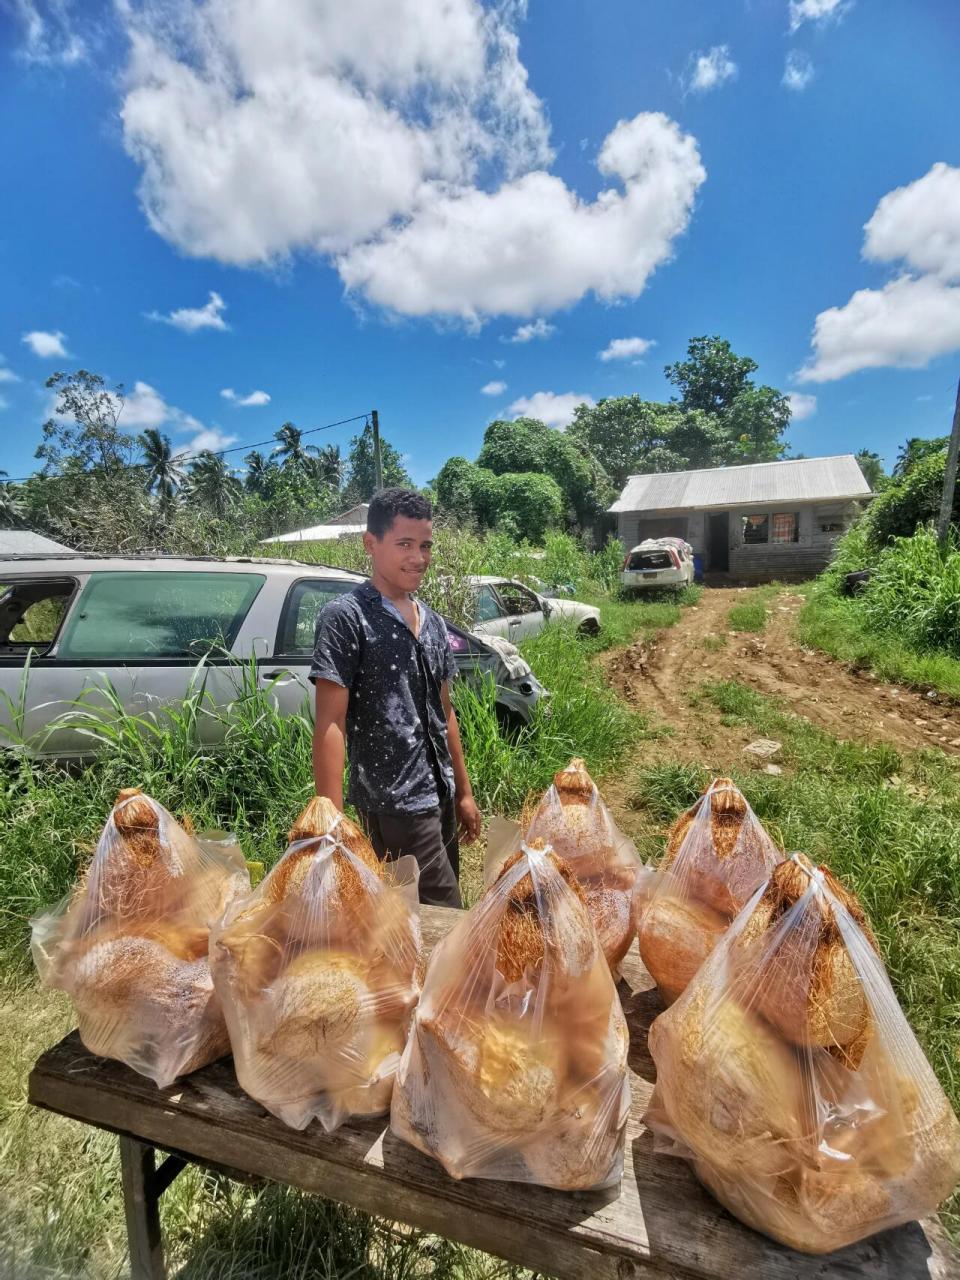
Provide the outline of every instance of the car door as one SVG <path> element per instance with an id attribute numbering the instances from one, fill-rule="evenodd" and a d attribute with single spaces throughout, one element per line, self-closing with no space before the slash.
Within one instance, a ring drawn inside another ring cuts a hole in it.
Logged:
<path id="1" fill-rule="evenodd" d="M 128 570 L 92 572 L 76 595 L 53 644 L 31 664 L 26 729 L 42 753 L 60 757 L 90 754 L 97 744 L 70 717 L 79 701 L 85 709 L 109 718 L 118 707 L 129 714 L 154 716 L 166 707 L 181 703 L 192 688 L 203 692 L 196 728 L 201 741 L 212 745 L 222 738 L 225 728 L 220 712 L 236 698 L 241 675 L 232 647 L 246 614 L 265 580 L 263 573 L 140 568 Z"/>
<path id="2" fill-rule="evenodd" d="M 519 629 L 519 620 L 511 624 L 510 617 L 506 604 L 500 597 L 496 588 L 492 584 L 484 583 L 478 586 L 475 616 L 476 622 L 473 630 L 482 635 L 499 636 L 512 642 Z"/>
<path id="3" fill-rule="evenodd" d="M 313 715 L 314 702 L 308 676 L 313 654 L 316 619 L 323 606 L 340 595 L 353 590 L 355 585 L 354 581 L 313 577 L 306 577 L 295 580 L 288 590 L 279 614 L 272 656 L 258 662 L 258 678 L 262 688 L 268 691 L 281 714 L 290 715 L 306 709 Z"/>
<path id="4" fill-rule="evenodd" d="M 508 611 L 507 623 L 509 631 L 508 638 L 515 644 L 540 632 L 544 627 L 546 620 L 541 601 L 536 594 L 518 582 L 506 580 L 497 584 L 497 591 Z"/>
<path id="5" fill-rule="evenodd" d="M 35 734 L 43 718 L 37 704 L 44 701 L 42 658 L 49 653 L 56 641 L 81 581 L 80 577 L 69 575 L 31 578 L 10 582 L 0 590 L 0 746 L 16 746 Z"/>

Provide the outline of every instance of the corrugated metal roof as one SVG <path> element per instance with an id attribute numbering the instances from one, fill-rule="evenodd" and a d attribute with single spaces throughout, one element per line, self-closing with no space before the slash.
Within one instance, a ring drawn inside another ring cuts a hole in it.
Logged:
<path id="1" fill-rule="evenodd" d="M 610 512 L 705 508 L 801 501 L 827 501 L 869 496 L 871 491 L 853 454 L 679 472 L 631 476 L 618 500 L 609 508 Z"/>
<path id="2" fill-rule="evenodd" d="M 40 534 L 27 530 L 1 529 L 0 534 L 0 557 L 14 555 L 38 555 L 61 552 L 71 552 L 72 549 Z"/>
<path id="3" fill-rule="evenodd" d="M 260 540 L 260 545 L 278 543 L 295 543 L 307 541 L 322 541 L 335 540 L 343 536 L 362 534 L 366 529 L 366 523 L 360 524 L 330 524 L 320 525 L 282 535 L 270 537 Z"/>

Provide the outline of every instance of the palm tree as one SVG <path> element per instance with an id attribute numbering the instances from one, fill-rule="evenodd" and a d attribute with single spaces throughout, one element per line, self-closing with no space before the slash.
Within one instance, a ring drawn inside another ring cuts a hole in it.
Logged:
<path id="1" fill-rule="evenodd" d="M 331 444 L 320 449 L 317 456 L 315 470 L 317 475 L 320 480 L 334 490 L 339 490 L 342 484 L 345 467 L 339 445 Z"/>
<path id="2" fill-rule="evenodd" d="M 237 500 L 242 490 L 240 482 L 220 456 L 208 450 L 199 453 L 190 465 L 188 480 L 188 489 L 191 497 L 198 500 L 215 514 L 222 517 Z"/>
<path id="3" fill-rule="evenodd" d="M 172 451 L 170 438 L 161 434 L 157 428 L 152 427 L 147 429 L 137 438 L 143 457 L 143 468 L 145 473 L 147 493 L 154 493 L 164 502 L 170 502 L 174 497 L 177 489 L 183 482 L 185 473 Z"/>
<path id="4" fill-rule="evenodd" d="M 275 435 L 278 445 L 272 452 L 271 457 L 278 457 L 283 466 L 291 465 L 309 471 L 311 468 L 318 450 L 313 446 L 302 446 L 303 433 L 290 422 L 285 422 Z"/>
<path id="5" fill-rule="evenodd" d="M 16 527 L 22 519 L 25 513 L 25 508 L 16 485 L 7 483 L 0 483 L 0 527 Z M 0 469 L 0 476 L 7 476 L 8 472 Z"/>
<path id="6" fill-rule="evenodd" d="M 269 473 L 275 469 L 275 464 L 265 458 L 263 454 L 255 450 L 244 457 L 247 468 L 245 479 L 246 488 L 251 492 L 259 494 L 263 493 Z"/>

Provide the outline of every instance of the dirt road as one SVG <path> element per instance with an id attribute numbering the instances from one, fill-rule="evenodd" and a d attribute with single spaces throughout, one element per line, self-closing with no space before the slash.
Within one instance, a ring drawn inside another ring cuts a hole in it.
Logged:
<path id="1" fill-rule="evenodd" d="M 794 622 L 804 599 L 788 589 L 769 600 L 767 628 L 760 634 L 731 633 L 727 619 L 731 606 L 754 598 L 752 591 L 733 588 L 706 588 L 698 605 L 683 609 L 680 621 L 650 644 L 640 642 L 602 656 L 609 683 L 656 723 L 665 723 L 671 729 L 671 753 L 718 765 L 740 756 L 748 734 L 735 728 L 719 730 L 706 722 L 702 708 L 691 706 L 688 694 L 704 681 L 737 680 L 781 701 L 785 708 L 805 717 L 838 738 L 872 742 L 885 741 L 904 751 L 932 745 L 952 754 L 960 754 L 960 706 L 919 691 L 889 685 L 864 672 L 856 672 L 821 653 L 801 647 L 794 638 Z"/>

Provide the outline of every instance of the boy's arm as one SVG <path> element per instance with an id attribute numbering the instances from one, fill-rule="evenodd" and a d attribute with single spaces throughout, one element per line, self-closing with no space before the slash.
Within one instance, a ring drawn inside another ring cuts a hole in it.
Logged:
<path id="1" fill-rule="evenodd" d="M 441 686 L 441 696 L 447 722 L 448 742 L 455 779 L 456 811 L 460 826 L 468 843 L 478 840 L 481 833 L 482 819 L 474 798 L 464 759 L 458 724 L 449 694 L 449 683 L 445 680 Z"/>
<path id="2" fill-rule="evenodd" d="M 315 721 L 313 739 L 313 770 L 317 795 L 328 797 L 338 809 L 343 810 L 343 776 L 345 760 L 345 729 L 349 690 L 330 680 L 316 679 Z"/>

